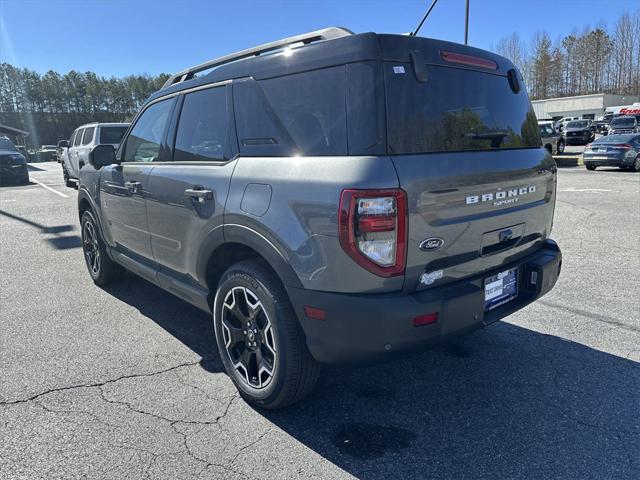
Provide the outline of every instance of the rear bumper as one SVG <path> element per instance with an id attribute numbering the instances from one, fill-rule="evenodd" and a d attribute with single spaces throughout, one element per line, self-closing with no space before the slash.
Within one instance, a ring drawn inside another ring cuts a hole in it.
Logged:
<path id="1" fill-rule="evenodd" d="M 287 288 L 290 298 L 306 336 L 308 346 L 315 359 L 324 363 L 366 363 L 384 360 L 398 353 L 425 348 L 450 337 L 460 335 L 501 319 L 531 303 L 552 289 L 559 277 L 562 258 L 561 251 L 555 242 L 548 239 L 540 250 L 514 264 L 507 265 L 458 282 L 410 294 L 401 293 L 381 294 L 342 294 Z M 518 297 L 492 311 L 484 312 L 484 279 L 510 268 L 518 268 Z M 438 312 L 438 322 L 418 327 L 413 327 L 413 318 L 434 312 Z M 304 311 L 305 305 L 326 310 L 326 320 L 319 320 L 307 318 Z"/>
<path id="2" fill-rule="evenodd" d="M 635 159 L 631 159 L 625 162 L 625 155 L 613 156 L 593 156 L 583 155 L 583 159 L 585 166 L 609 166 L 620 167 L 633 165 Z"/>

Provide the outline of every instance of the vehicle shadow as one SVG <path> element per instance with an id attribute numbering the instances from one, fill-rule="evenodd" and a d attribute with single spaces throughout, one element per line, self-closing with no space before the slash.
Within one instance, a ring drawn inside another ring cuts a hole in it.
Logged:
<path id="1" fill-rule="evenodd" d="M 5 217 L 22 223 L 34 228 L 44 235 L 53 235 L 45 239 L 50 245 L 59 250 L 63 250 L 82 247 L 81 239 L 79 235 L 66 235 L 67 233 L 75 231 L 77 227 L 73 225 L 46 226 L 39 223 L 11 213 L 1 210 L 0 211 L 0 215 Z"/>
<path id="2" fill-rule="evenodd" d="M 281 411 L 255 410 L 302 444 L 345 471 L 359 478 L 595 478 L 633 478 L 640 465 L 637 454 L 640 449 L 640 364 L 569 341 L 502 322 L 455 342 L 408 358 L 367 368 L 326 367 L 315 390 L 302 403 Z M 105 290 L 138 310 L 206 360 L 201 365 L 210 372 L 222 372 L 222 366 L 217 351 L 210 316 L 132 274 L 124 281 Z"/>

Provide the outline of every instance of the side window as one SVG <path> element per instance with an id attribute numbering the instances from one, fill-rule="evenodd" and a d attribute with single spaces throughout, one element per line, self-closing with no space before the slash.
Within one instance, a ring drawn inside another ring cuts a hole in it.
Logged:
<path id="1" fill-rule="evenodd" d="M 225 160 L 225 155 L 227 143 L 227 114 L 226 87 L 214 87 L 190 93 L 185 95 L 176 135 L 174 154 L 174 161 L 206 161 Z"/>
<path id="2" fill-rule="evenodd" d="M 264 80 L 259 82 L 269 103 L 296 145 L 299 153 L 306 156 L 323 155 L 347 155 L 347 129 L 345 91 L 345 67 L 341 66 Z"/>
<path id="3" fill-rule="evenodd" d="M 175 97 L 158 102 L 152 105 L 145 110 L 138 119 L 126 140 L 123 157 L 123 162 L 148 162 L 157 161 L 160 154 L 162 139 L 168 122 L 170 117 L 172 107 L 175 101 Z"/>
<path id="4" fill-rule="evenodd" d="M 83 129 L 78 129 L 80 130 L 77 130 L 75 138 L 73 144 L 74 147 L 80 145 L 83 133 Z"/>
<path id="5" fill-rule="evenodd" d="M 71 136 L 69 140 L 69 147 L 73 146 L 77 132 L 78 131 L 74 131 Z"/>
<path id="6" fill-rule="evenodd" d="M 93 139 L 95 128 L 96 127 L 90 127 L 85 129 L 82 142 L 82 145 L 88 145 Z"/>

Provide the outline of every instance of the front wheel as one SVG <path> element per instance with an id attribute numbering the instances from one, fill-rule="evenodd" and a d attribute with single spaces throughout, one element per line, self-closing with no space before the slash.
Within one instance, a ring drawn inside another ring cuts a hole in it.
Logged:
<path id="1" fill-rule="evenodd" d="M 596 166 L 594 165 L 586 165 L 586 169 L 592 171 L 596 169 Z"/>
<path id="2" fill-rule="evenodd" d="M 565 144 L 564 140 L 559 140 L 556 146 L 556 152 L 557 154 L 561 154 L 564 152 L 565 148 Z"/>
<path id="3" fill-rule="evenodd" d="M 82 216 L 81 221 L 82 246 L 86 264 L 90 275 L 95 284 L 101 286 L 106 285 L 120 279 L 125 269 L 109 258 L 96 221 L 93 215 L 90 211 L 85 211 Z"/>
<path id="4" fill-rule="evenodd" d="M 636 172 L 640 172 L 640 155 L 638 155 L 635 160 L 633 165 L 630 168 L 630 170 Z"/>
<path id="5" fill-rule="evenodd" d="M 311 391 L 319 376 L 320 366 L 313 358 L 307 348 L 304 335 L 280 280 L 264 262 L 259 260 L 246 260 L 232 266 L 224 273 L 217 290 L 214 302 L 214 325 L 217 345 L 226 371 L 245 400 L 259 407 L 270 409 L 284 408 L 298 401 Z"/>

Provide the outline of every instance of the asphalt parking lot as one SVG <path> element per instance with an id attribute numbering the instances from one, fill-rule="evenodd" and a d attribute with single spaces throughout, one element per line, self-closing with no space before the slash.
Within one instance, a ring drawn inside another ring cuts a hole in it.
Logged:
<path id="1" fill-rule="evenodd" d="M 58 163 L 32 165 L 33 185 L 0 189 L 0 479 L 67 478 L 390 478 L 638 478 L 640 466 L 640 175 L 611 169 L 560 169 L 553 236 L 564 250 L 563 273 L 555 289 L 547 296 L 505 320 L 450 345 L 378 367 L 324 370 L 318 386 L 306 401 L 286 411 L 260 412 L 244 404 L 223 372 L 215 347 L 210 317 L 133 275 L 105 290 L 93 285 L 85 269 L 80 244 L 75 190 L 64 187 Z"/>

